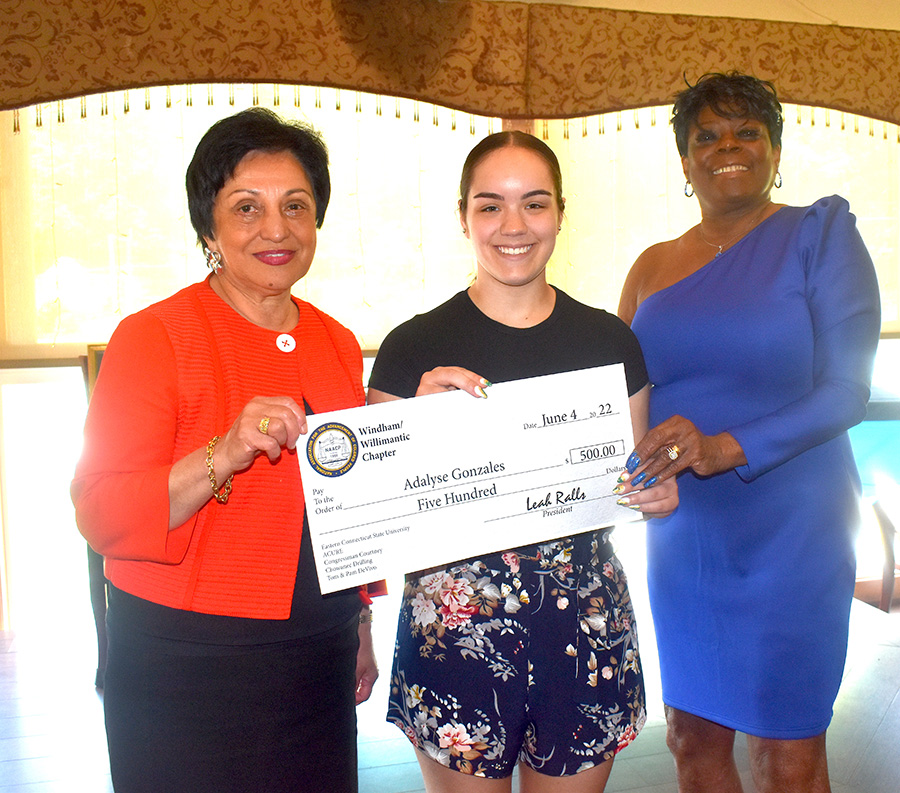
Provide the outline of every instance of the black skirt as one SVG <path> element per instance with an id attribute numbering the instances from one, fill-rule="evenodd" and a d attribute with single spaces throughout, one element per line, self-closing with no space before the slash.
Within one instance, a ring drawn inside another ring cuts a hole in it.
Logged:
<path id="1" fill-rule="evenodd" d="M 111 597 L 110 642 L 104 701 L 112 780 L 116 793 L 321 793 L 355 793 L 357 789 L 355 675 L 358 633 L 357 616 L 324 633 L 290 641 L 262 645 L 207 646 L 193 642 L 137 639 L 129 630 L 115 630 L 115 595 Z"/>

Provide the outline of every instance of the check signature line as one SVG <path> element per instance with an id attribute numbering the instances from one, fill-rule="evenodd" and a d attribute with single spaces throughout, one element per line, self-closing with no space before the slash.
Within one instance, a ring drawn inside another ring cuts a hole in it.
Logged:
<path id="1" fill-rule="evenodd" d="M 614 494 L 609 494 L 586 498 L 578 501 L 549 505 L 545 507 L 493 518 L 486 520 L 485 523 L 501 521 L 531 515 L 539 515 L 545 511 L 562 509 L 566 507 L 574 508 L 588 505 L 594 502 L 600 502 L 609 500 L 611 498 L 619 498 Z M 590 529 L 584 529 L 585 532 Z"/>

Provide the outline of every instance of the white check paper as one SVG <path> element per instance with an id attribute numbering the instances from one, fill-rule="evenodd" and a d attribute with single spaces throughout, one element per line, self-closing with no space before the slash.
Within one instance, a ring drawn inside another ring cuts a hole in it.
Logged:
<path id="1" fill-rule="evenodd" d="M 298 449 L 309 523 L 321 591 L 326 593 L 483 554 L 545 541 L 640 518 L 639 514 L 618 504 L 612 492 L 633 442 L 629 407 L 623 365 L 614 365 L 492 385 L 485 400 L 457 391 L 308 416 L 309 432 Z"/>

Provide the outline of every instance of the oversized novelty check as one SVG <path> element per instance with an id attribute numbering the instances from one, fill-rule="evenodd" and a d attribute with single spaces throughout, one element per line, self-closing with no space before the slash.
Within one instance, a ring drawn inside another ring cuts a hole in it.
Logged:
<path id="1" fill-rule="evenodd" d="M 497 384 L 488 388 L 486 400 L 458 391 L 309 416 L 305 446 L 298 447 L 307 511 L 321 591 L 325 593 L 482 554 L 558 538 L 640 517 L 634 511 L 616 504 L 613 488 L 634 442 L 623 365 L 615 365 Z"/>

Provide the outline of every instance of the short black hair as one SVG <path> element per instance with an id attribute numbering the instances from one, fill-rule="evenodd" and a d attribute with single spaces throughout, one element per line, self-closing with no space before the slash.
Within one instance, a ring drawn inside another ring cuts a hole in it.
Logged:
<path id="1" fill-rule="evenodd" d="M 537 137 L 519 130 L 506 130 L 491 134 L 480 141 L 468 154 L 461 173 L 459 206 L 460 214 L 464 217 L 467 209 L 468 195 L 476 168 L 487 155 L 499 149 L 507 147 L 516 147 L 528 149 L 538 154 L 548 164 L 556 193 L 557 208 L 562 211 L 564 207 L 561 170 L 558 159 L 550 147 Z"/>
<path id="2" fill-rule="evenodd" d="M 215 123 L 201 138 L 186 172 L 186 187 L 190 218 L 201 246 L 205 245 L 205 238 L 214 238 L 213 210 L 216 197 L 228 179 L 232 177 L 239 163 L 250 153 L 258 151 L 271 152 L 287 151 L 293 154 L 303 168 L 311 185 L 316 206 L 316 227 L 321 228 L 330 197 L 331 188 L 328 164 L 328 152 L 322 136 L 312 126 L 300 121 L 285 121 L 269 109 L 255 107 L 237 113 Z"/>
<path id="3" fill-rule="evenodd" d="M 702 75 L 692 87 L 688 82 L 688 88 L 676 95 L 671 120 L 679 153 L 683 157 L 687 155 L 689 132 L 702 110 L 708 107 L 715 113 L 724 118 L 752 118 L 765 124 L 773 147 L 781 146 L 783 124 L 782 109 L 773 83 L 735 71 L 725 73 L 709 73 Z"/>

